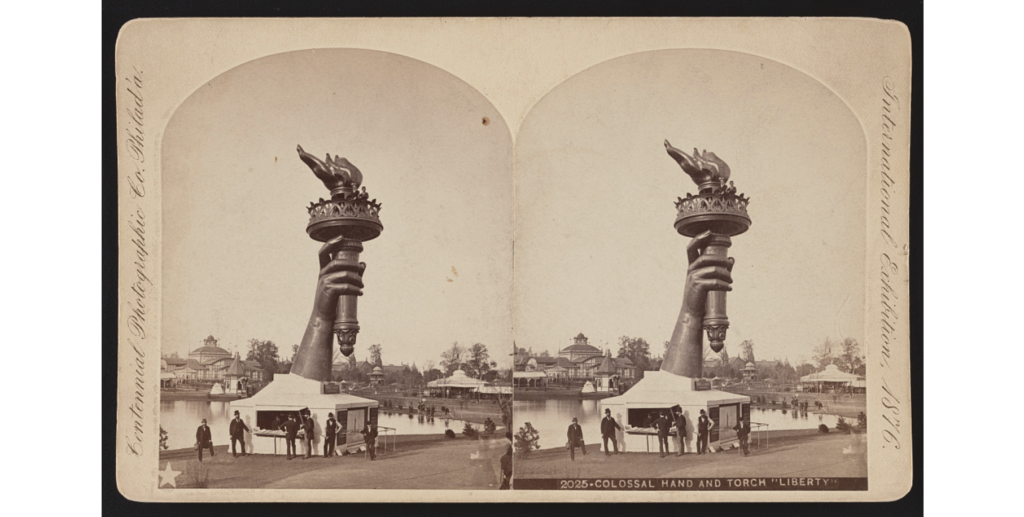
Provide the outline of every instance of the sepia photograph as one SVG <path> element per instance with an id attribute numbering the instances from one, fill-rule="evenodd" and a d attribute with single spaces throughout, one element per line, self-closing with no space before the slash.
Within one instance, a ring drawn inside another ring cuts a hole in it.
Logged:
<path id="1" fill-rule="evenodd" d="M 312 488 L 507 489 L 511 471 L 511 340 L 511 138 L 499 115 L 479 93 L 443 70 L 402 56 L 366 50 L 318 49 L 277 54 L 245 63 L 210 79 L 177 107 L 162 138 L 162 316 L 160 324 L 160 463 L 164 469 L 182 472 L 167 488 Z"/>
<path id="2" fill-rule="evenodd" d="M 565 81 L 536 104 L 519 132 L 516 149 L 517 181 L 515 414 L 516 486 L 561 489 L 559 485 L 534 483 L 535 478 L 555 478 L 563 485 L 594 478 L 628 489 L 638 477 L 671 480 L 664 488 L 744 488 L 727 486 L 740 478 L 757 489 L 863 490 L 867 489 L 865 319 L 866 204 L 865 183 L 866 142 L 858 119 L 835 93 L 806 74 L 778 62 L 745 53 L 710 50 L 664 50 L 631 55 L 596 65 Z M 811 487 L 787 485 L 792 477 L 813 478 Z"/>
<path id="3" fill-rule="evenodd" d="M 133 502 L 524 502 L 881 501 L 902 498 L 912 487 L 909 298 L 910 41 L 906 26 L 894 21 L 846 18 L 708 19 L 688 18 L 136 19 L 122 27 L 117 45 L 118 169 L 118 322 L 117 487 Z"/>

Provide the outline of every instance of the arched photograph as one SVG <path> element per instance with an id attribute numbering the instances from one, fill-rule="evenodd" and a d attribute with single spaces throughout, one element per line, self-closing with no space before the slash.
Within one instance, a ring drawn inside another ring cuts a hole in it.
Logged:
<path id="1" fill-rule="evenodd" d="M 839 96 L 813 77 L 790 66 L 750 54 L 718 50 L 682 49 L 637 53 L 598 64 L 564 81 L 533 106 L 516 137 L 516 354 L 514 371 L 517 487 L 528 487 L 532 478 L 686 478 L 835 476 L 857 489 L 866 489 L 865 388 L 866 141 L 862 124 Z"/>
<path id="2" fill-rule="evenodd" d="M 351 49 L 312 49 L 278 54 L 248 62 L 210 79 L 177 107 L 162 138 L 162 282 L 160 427 L 162 461 L 176 461 L 190 476 L 180 487 L 219 488 L 373 488 L 498 489 L 503 483 L 502 456 L 510 456 L 511 345 L 512 240 L 511 136 L 499 113 L 475 88 L 435 66 L 391 53 Z"/>

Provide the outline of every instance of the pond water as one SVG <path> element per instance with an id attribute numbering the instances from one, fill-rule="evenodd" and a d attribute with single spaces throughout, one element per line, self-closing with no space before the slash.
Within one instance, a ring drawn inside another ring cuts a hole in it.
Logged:
<path id="1" fill-rule="evenodd" d="M 539 433 L 539 443 L 543 449 L 565 443 L 567 429 L 573 417 L 577 417 L 582 428 L 585 443 L 598 443 L 600 439 L 600 400 L 542 400 L 540 401 L 514 401 L 513 406 L 515 432 L 528 421 Z M 834 429 L 839 416 L 813 413 L 798 413 L 791 410 L 752 408 L 750 414 L 751 422 L 768 424 L 767 430 L 815 429 L 822 423 Z M 553 435 L 556 441 L 550 440 Z"/>
<path id="2" fill-rule="evenodd" d="M 204 417 L 210 427 L 215 446 L 229 444 L 228 429 L 231 418 L 230 402 L 201 400 L 179 400 L 175 401 L 160 401 L 160 424 L 168 434 L 168 445 L 170 449 L 191 448 L 195 442 L 196 429 Z M 421 422 L 416 414 L 411 418 L 407 415 L 390 414 L 381 409 L 378 414 L 378 425 L 396 429 L 397 435 L 410 435 L 441 434 L 447 429 L 451 429 L 457 434 L 461 434 L 464 425 L 463 421 L 452 419 L 445 420 L 437 417 L 431 422 L 425 419 Z M 475 425 L 478 429 L 483 426 Z"/>

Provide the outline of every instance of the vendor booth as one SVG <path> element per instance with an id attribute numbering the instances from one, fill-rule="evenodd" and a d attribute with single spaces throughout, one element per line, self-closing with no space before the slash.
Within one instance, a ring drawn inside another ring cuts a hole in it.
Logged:
<path id="1" fill-rule="evenodd" d="M 368 424 L 377 425 L 377 401 L 363 398 L 340 392 L 340 387 L 335 383 L 324 383 L 289 374 L 276 376 L 272 382 L 252 397 L 231 402 L 231 413 L 238 409 L 241 419 L 252 431 L 245 436 L 246 452 L 258 454 L 286 454 L 285 433 L 278 428 L 290 415 L 295 415 L 299 424 L 310 418 L 314 423 L 314 435 L 312 445 L 312 454 L 323 450 L 324 425 L 332 412 L 341 428 L 337 435 L 337 451 L 355 452 L 366 446 L 361 431 Z M 301 437 L 296 440 L 297 454 L 305 454 L 305 445 Z"/>
<path id="2" fill-rule="evenodd" d="M 657 433 L 653 423 L 663 411 L 682 412 L 686 420 L 684 435 L 687 451 L 694 451 L 696 444 L 696 424 L 702 408 L 714 424 L 709 435 L 709 444 L 717 448 L 722 443 L 736 439 L 736 431 L 732 429 L 742 418 L 749 419 L 750 397 L 712 389 L 709 380 L 688 378 L 661 371 L 645 372 L 644 378 L 623 395 L 601 400 L 600 415 L 607 409 L 624 430 L 623 442 L 627 445 L 626 450 L 658 452 Z M 675 441 L 670 439 L 671 452 L 675 453 Z M 673 427 L 672 435 L 678 431 Z"/>

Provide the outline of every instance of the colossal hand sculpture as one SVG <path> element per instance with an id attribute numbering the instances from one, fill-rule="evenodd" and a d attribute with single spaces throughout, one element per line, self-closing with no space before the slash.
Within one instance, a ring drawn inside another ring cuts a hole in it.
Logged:
<path id="1" fill-rule="evenodd" d="M 376 200 L 369 200 L 365 188 L 357 192 L 363 178 L 361 172 L 345 158 L 327 156 L 326 161 L 322 161 L 297 146 L 298 155 L 331 192 L 331 200 L 322 199 L 308 207 L 310 218 L 306 231 L 315 240 L 325 243 L 319 252 L 320 274 L 312 314 L 302 341 L 296 354 L 291 373 L 315 380 L 329 380 L 333 356 L 331 344 L 331 333 L 337 336 L 343 356 L 351 355 L 360 328 L 357 319 L 357 297 L 362 295 L 362 275 L 367 265 L 359 261 L 359 253 L 363 251 L 362 243 L 375 238 L 384 230 L 379 218 L 381 206 Z"/>
<path id="2" fill-rule="evenodd" d="M 700 330 L 707 330 L 711 349 L 716 352 L 722 349 L 729 323 L 726 311 L 726 291 L 731 290 L 733 259 L 726 256 L 731 243 L 731 237 L 745 232 L 752 223 L 746 211 L 749 200 L 742 195 L 736 195 L 736 189 L 731 182 L 726 186 L 730 173 L 728 165 L 711 152 L 698 153 L 695 148 L 692 157 L 674 148 L 666 139 L 665 146 L 667 151 L 698 186 L 699 194 L 677 199 L 675 227 L 680 234 L 693 238 L 688 247 L 689 268 L 684 293 L 684 301 L 669 347 L 662 365 L 662 370 L 688 377 L 702 377 L 703 341 Z"/>

